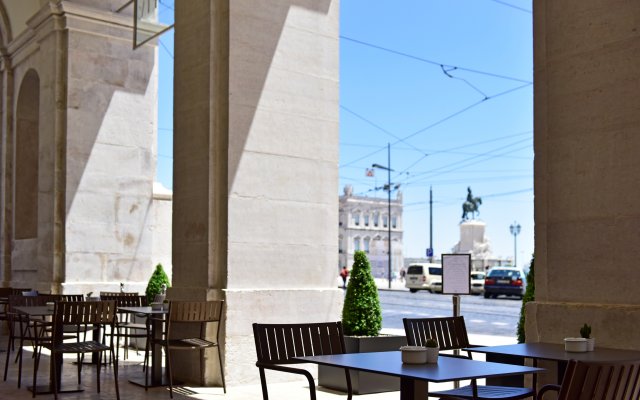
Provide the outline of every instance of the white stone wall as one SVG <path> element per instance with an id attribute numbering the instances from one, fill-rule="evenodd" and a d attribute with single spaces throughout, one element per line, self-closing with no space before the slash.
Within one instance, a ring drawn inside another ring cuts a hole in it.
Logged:
<path id="1" fill-rule="evenodd" d="M 152 204 L 153 181 L 155 173 L 155 148 L 157 89 L 156 47 L 151 45 L 132 51 L 130 29 L 109 24 L 111 16 L 106 16 L 106 26 L 86 18 L 81 9 L 71 9 L 67 15 L 68 37 L 68 69 L 67 86 L 68 98 L 66 143 L 67 153 L 66 200 L 66 256 L 64 281 L 65 291 L 99 291 L 104 282 L 124 282 L 129 285 L 146 283 L 153 269 L 152 258 L 152 235 L 148 227 L 153 223 Z"/>

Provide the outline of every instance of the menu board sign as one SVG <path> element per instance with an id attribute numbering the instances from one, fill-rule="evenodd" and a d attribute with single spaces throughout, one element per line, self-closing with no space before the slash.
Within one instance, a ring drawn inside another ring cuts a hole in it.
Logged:
<path id="1" fill-rule="evenodd" d="M 470 282 L 471 260 L 471 254 L 442 254 L 442 280 L 443 294 L 470 294 Z"/>

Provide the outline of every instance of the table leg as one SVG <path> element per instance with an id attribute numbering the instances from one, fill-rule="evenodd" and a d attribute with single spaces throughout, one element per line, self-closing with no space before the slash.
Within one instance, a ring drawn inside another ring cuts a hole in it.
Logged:
<path id="1" fill-rule="evenodd" d="M 150 357 L 150 365 L 148 366 L 151 372 L 147 386 L 147 387 L 168 386 L 169 382 L 168 376 L 165 375 L 165 369 L 162 368 L 162 346 L 154 343 Z M 158 318 L 154 318 L 151 325 L 152 335 L 155 340 L 159 340 L 162 339 L 163 330 L 162 328 L 164 321 Z M 129 380 L 131 383 L 145 387 L 145 381 L 144 377 L 142 379 L 138 378 L 133 378 Z"/>
<path id="2" fill-rule="evenodd" d="M 401 377 L 400 386 L 400 400 L 423 400 L 427 399 L 428 389 L 428 381 L 416 380 L 409 378 Z"/>

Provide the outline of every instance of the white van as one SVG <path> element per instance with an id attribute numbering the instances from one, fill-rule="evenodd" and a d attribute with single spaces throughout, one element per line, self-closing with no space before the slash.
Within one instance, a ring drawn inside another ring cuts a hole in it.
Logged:
<path id="1" fill-rule="evenodd" d="M 442 292 L 442 268 L 440 264 L 430 263 L 418 263 L 409 265 L 406 275 L 405 287 L 409 289 L 413 294 L 419 290 L 427 290 L 430 292 Z"/>

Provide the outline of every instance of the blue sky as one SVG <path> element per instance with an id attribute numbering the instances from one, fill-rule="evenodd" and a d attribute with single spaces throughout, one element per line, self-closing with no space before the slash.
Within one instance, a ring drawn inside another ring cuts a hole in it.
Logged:
<path id="1" fill-rule="evenodd" d="M 525 266 L 533 251 L 533 146 L 532 25 L 531 0 L 341 0 L 340 53 L 340 180 L 337 196 L 346 184 L 353 185 L 355 194 L 386 198 L 386 192 L 373 190 L 386 182 L 386 172 L 378 170 L 375 177 L 365 177 L 365 170 L 375 163 L 387 166 L 387 143 L 391 143 L 392 182 L 400 185 L 404 201 L 404 254 L 408 257 L 423 256 L 429 241 L 428 188 L 433 187 L 433 241 L 436 254 L 448 253 L 458 240 L 462 203 L 470 186 L 474 195 L 483 198 L 479 218 L 487 224 L 487 234 L 495 256 L 512 257 L 514 250 L 514 239 L 508 228 L 516 220 L 522 227 L 517 239 L 519 266 Z M 173 30 L 162 36 L 159 52 L 160 65 L 158 155 L 157 179 L 171 189 Z M 160 11 L 161 19 L 172 14 L 173 1 L 162 0 Z"/>

